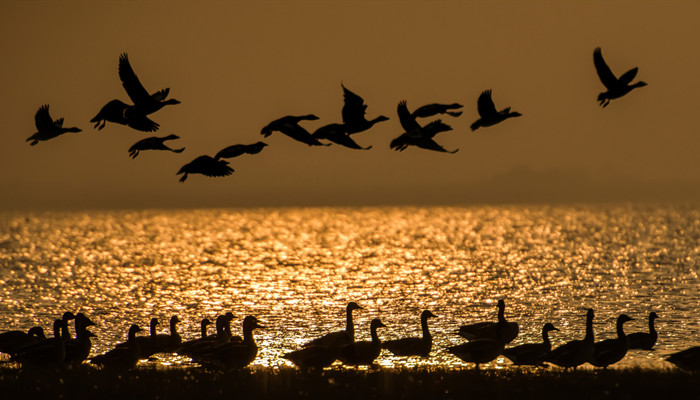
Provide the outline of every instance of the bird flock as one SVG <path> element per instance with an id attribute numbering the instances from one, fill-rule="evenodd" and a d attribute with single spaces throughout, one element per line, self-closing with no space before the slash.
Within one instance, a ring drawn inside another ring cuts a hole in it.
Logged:
<path id="1" fill-rule="evenodd" d="M 0 353 L 9 353 L 11 362 L 17 362 L 24 368 L 59 368 L 78 365 L 86 361 L 101 368 L 125 370 L 135 368 L 139 360 L 146 359 L 157 353 L 172 353 L 185 356 L 205 368 L 215 370 L 228 370 L 244 368 L 257 358 L 258 348 L 253 335 L 255 329 L 264 328 L 255 316 L 246 316 L 242 322 L 243 337 L 232 334 L 231 323 L 235 317 L 230 311 L 215 318 L 215 334 L 208 334 L 208 326 L 213 323 L 207 318 L 201 319 L 201 336 L 184 342 L 176 325 L 181 322 L 177 315 L 170 317 L 168 333 L 157 333 L 159 321 L 156 317 L 150 320 L 148 336 L 136 336 L 142 329 L 135 323 L 128 328 L 126 340 L 103 354 L 90 357 L 92 334 L 88 328 L 96 324 L 82 313 L 67 312 L 53 323 L 53 337 L 45 338 L 42 327 L 33 327 L 26 331 L 12 330 L 0 334 Z M 466 363 L 474 363 L 476 368 L 501 356 L 510 360 L 513 365 L 543 366 L 547 363 L 568 369 L 588 363 L 596 367 L 605 368 L 622 360 L 630 349 L 652 350 L 658 338 L 654 323 L 658 316 L 654 311 L 649 314 L 649 331 L 624 334 L 623 323 L 634 320 L 625 314 L 618 316 L 616 327 L 617 337 L 595 342 L 593 326 L 594 312 L 591 308 L 586 311 L 585 337 L 552 348 L 548 333 L 559 330 L 552 324 L 547 322 L 542 329 L 542 342 L 528 343 L 506 348 L 519 334 L 519 324 L 505 319 L 505 301 L 498 300 L 498 320 L 473 323 L 461 326 L 455 333 L 468 341 L 443 349 Z M 356 341 L 352 311 L 364 309 L 355 302 L 349 302 L 346 308 L 346 329 L 328 333 L 303 344 L 301 348 L 281 356 L 303 370 L 316 370 L 329 367 L 337 361 L 348 366 L 373 366 L 383 349 L 399 357 L 430 357 L 434 345 L 427 320 L 438 317 L 427 309 L 420 314 L 422 336 L 382 341 L 377 330 L 388 327 L 378 318 L 372 319 L 370 325 L 371 341 Z M 670 355 L 664 359 L 683 369 L 694 371 L 700 370 L 700 347 L 696 346 Z M 69 333 L 68 322 L 75 319 L 75 338 Z"/>
<path id="2" fill-rule="evenodd" d="M 390 119 L 382 114 L 370 120 L 366 118 L 367 106 L 363 98 L 351 91 L 341 82 L 344 100 L 342 111 L 342 123 L 327 124 L 311 132 L 300 124 L 305 121 L 319 120 L 315 114 L 294 116 L 290 115 L 276 119 L 261 129 L 261 136 L 268 137 L 274 132 L 279 132 L 309 146 L 328 146 L 334 144 L 357 150 L 370 150 L 372 146 L 363 147 L 353 139 L 353 135 L 370 130 L 374 125 Z M 148 117 L 167 105 L 175 105 L 181 102 L 168 97 L 169 87 L 150 94 L 145 88 L 132 68 L 127 53 L 119 56 L 118 73 L 122 84 L 132 104 L 128 104 L 118 99 L 110 100 L 91 120 L 95 129 L 102 130 L 108 122 L 124 125 L 142 132 L 156 132 L 160 125 Z M 397 113 L 403 132 L 389 143 L 391 149 L 402 151 L 411 146 L 444 153 L 456 153 L 459 149 L 447 150 L 434 140 L 436 135 L 454 129 L 440 119 L 420 124 L 419 120 L 441 115 L 459 118 L 463 106 L 457 103 L 445 104 L 433 103 L 422 106 L 411 112 L 403 99 L 398 105 Z M 258 154 L 267 145 L 263 141 L 252 144 L 236 144 L 219 151 L 215 156 L 201 155 L 181 167 L 177 173 L 183 183 L 190 174 L 200 174 L 211 177 L 221 177 L 231 175 L 234 171 L 226 160 L 246 154 Z M 611 100 L 622 97 L 634 89 L 645 86 L 645 82 L 632 83 L 639 69 L 635 67 L 617 78 L 603 59 L 601 48 L 596 48 L 593 53 L 594 65 L 598 75 L 606 90 L 598 95 L 598 101 L 602 107 L 607 107 Z M 497 110 L 490 89 L 482 92 L 476 101 L 479 118 L 470 125 L 472 131 L 501 123 L 508 119 L 522 116 L 519 112 L 511 111 L 510 107 Z M 50 115 L 48 105 L 42 105 L 35 115 L 36 132 L 26 140 L 33 146 L 42 141 L 53 139 L 65 133 L 82 131 L 77 127 L 63 128 L 63 119 L 53 120 Z M 180 154 L 185 148 L 173 149 L 164 142 L 179 139 L 177 135 L 171 134 L 163 137 L 152 136 L 139 141 L 129 148 L 129 156 L 134 159 L 144 150 L 162 150 Z"/>

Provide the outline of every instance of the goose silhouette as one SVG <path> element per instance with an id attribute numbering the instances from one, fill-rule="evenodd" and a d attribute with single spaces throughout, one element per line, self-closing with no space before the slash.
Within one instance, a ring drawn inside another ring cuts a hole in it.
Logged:
<path id="1" fill-rule="evenodd" d="M 342 118 L 345 131 L 348 134 L 352 134 L 362 132 L 368 130 L 376 124 L 376 123 L 388 120 L 388 117 L 381 115 L 371 120 L 367 120 L 365 116 L 367 105 L 365 105 L 363 98 L 347 89 L 341 82 L 341 86 L 343 90 L 344 98 L 344 105 L 342 111 Z"/>
<path id="2" fill-rule="evenodd" d="M 593 354 L 590 361 L 591 364 L 597 367 L 601 367 L 605 369 L 609 366 L 621 360 L 626 354 L 629 348 L 629 341 L 624 332 L 623 327 L 624 322 L 634 320 L 625 314 L 622 314 L 617 318 L 616 325 L 617 338 L 604 340 L 596 343 L 595 342 Z"/>
<path id="3" fill-rule="evenodd" d="M 182 166 L 176 175 L 183 175 L 179 180 L 181 183 L 185 181 L 189 174 L 201 174 L 210 177 L 221 177 L 230 175 L 235 171 L 228 166 L 228 162 L 226 161 L 213 158 L 207 155 L 203 155 L 196 158 L 189 163 Z"/>
<path id="4" fill-rule="evenodd" d="M 425 118 L 434 116 L 438 114 L 446 114 L 455 117 L 461 116 L 462 112 L 460 111 L 450 111 L 450 110 L 462 108 L 464 106 L 458 103 L 446 104 L 436 103 L 432 103 L 420 107 L 413 112 L 412 115 L 415 118 Z"/>
<path id="5" fill-rule="evenodd" d="M 482 338 L 489 338 L 495 340 L 498 334 L 501 334 L 505 343 L 509 343 L 516 338 L 519 332 L 519 325 L 515 322 L 508 322 L 505 318 L 505 303 L 503 299 L 500 299 L 497 304 L 498 312 L 498 322 L 482 322 L 461 326 L 458 334 L 466 339 L 470 340 Z"/>
<path id="6" fill-rule="evenodd" d="M 311 146 L 328 146 L 320 142 L 315 138 L 304 128 L 299 125 L 300 122 L 304 120 L 317 120 L 318 117 L 312 114 L 307 115 L 297 116 L 286 116 L 272 121 L 261 130 L 261 134 L 265 137 L 269 137 L 274 131 L 278 131 L 293 139 Z"/>
<path id="7" fill-rule="evenodd" d="M 260 153 L 267 144 L 263 142 L 255 142 L 257 143 L 246 145 L 242 144 L 238 144 L 226 147 L 218 152 L 214 158 L 218 160 L 222 158 L 234 158 L 240 156 L 244 154 L 255 154 Z"/>
<path id="8" fill-rule="evenodd" d="M 354 325 L 352 317 L 352 311 L 363 308 L 354 302 L 349 302 L 346 308 L 346 328 L 343 330 L 332 332 L 318 338 L 312 340 L 304 344 L 303 347 L 316 346 L 323 346 L 328 348 L 337 353 L 344 346 L 353 342 L 354 342 Z"/>
<path id="9" fill-rule="evenodd" d="M 368 150 L 372 148 L 372 146 L 362 147 L 353 140 L 346 131 L 345 124 L 332 123 L 319 128 L 311 135 L 317 139 L 324 139 L 348 148 L 362 150 Z"/>
<path id="10" fill-rule="evenodd" d="M 16 353 L 12 355 L 11 359 L 20 363 L 25 368 L 53 368 L 63 366 L 65 357 L 65 345 L 64 341 L 61 337 L 61 333 L 62 327 L 66 325 L 66 321 L 61 319 L 56 319 L 53 324 L 53 337 L 42 340 L 25 347 L 21 349 Z"/>
<path id="11" fill-rule="evenodd" d="M 551 343 L 549 339 L 548 333 L 553 330 L 558 330 L 552 323 L 547 323 L 543 326 L 542 333 L 543 343 L 528 343 L 503 350 L 503 356 L 507 358 L 516 365 L 543 365 L 543 359 L 551 350 Z"/>
<path id="12" fill-rule="evenodd" d="M 141 114 L 146 115 L 156 112 L 166 105 L 172 105 L 180 103 L 177 99 L 166 99 L 169 93 L 169 88 L 163 89 L 150 95 L 141 83 L 132 68 L 127 53 L 121 53 L 119 60 L 119 76 L 123 86 L 129 97 L 132 101 L 137 112 Z"/>
<path id="13" fill-rule="evenodd" d="M 377 333 L 377 329 L 381 327 L 386 327 L 377 317 L 370 322 L 371 341 L 363 341 L 353 342 L 342 347 L 340 351 L 340 359 L 344 364 L 353 366 L 366 365 L 372 365 L 381 352 L 382 345 Z"/>
<path id="14" fill-rule="evenodd" d="M 52 139 L 69 132 L 81 132 L 81 129 L 74 127 L 67 128 L 63 127 L 64 118 L 60 118 L 54 121 L 49 113 L 49 105 L 42 105 L 35 114 L 35 124 L 37 131 L 33 135 L 26 139 L 32 147 L 42 141 L 46 141 Z"/>
<path id="15" fill-rule="evenodd" d="M 654 312 L 650 312 L 648 320 L 649 332 L 638 332 L 627 335 L 629 342 L 629 349 L 637 349 L 652 350 L 658 338 L 658 334 L 655 328 L 654 322 L 659 316 Z"/>
<path id="16" fill-rule="evenodd" d="M 424 310 L 421 314 L 420 320 L 421 320 L 422 337 L 408 337 L 394 340 L 384 341 L 381 346 L 398 356 L 415 356 L 428 357 L 432 348 L 432 338 L 428 326 L 428 319 L 437 317 L 433 313 L 428 310 Z"/>
<path id="17" fill-rule="evenodd" d="M 618 78 L 613 73 L 603 58 L 601 47 L 597 47 L 593 54 L 594 64 L 597 73 L 602 83 L 606 87 L 607 91 L 599 94 L 597 99 L 600 105 L 604 108 L 609 104 L 612 99 L 620 98 L 636 88 L 647 86 L 647 83 L 642 81 L 629 85 L 635 77 L 638 71 L 637 67 L 631 69 Z"/>
<path id="18" fill-rule="evenodd" d="M 406 101 L 404 100 L 398 104 L 397 111 L 400 122 L 405 132 L 390 142 L 390 148 L 401 152 L 410 146 L 414 146 L 429 150 L 448 153 L 456 153 L 458 149 L 451 151 L 445 149 L 432 139 L 437 133 L 453 130 L 450 126 L 439 120 L 431 122 L 422 128 L 408 110 Z"/>
<path id="19" fill-rule="evenodd" d="M 180 153 L 186 149 L 184 147 L 179 149 L 173 149 L 164 144 L 164 142 L 170 140 L 179 139 L 180 137 L 176 135 L 172 134 L 167 136 L 161 137 L 151 137 L 143 139 L 139 141 L 132 145 L 129 149 L 129 155 L 133 160 L 138 156 L 140 151 L 149 150 L 161 150 L 170 151 L 176 153 Z"/>
<path id="20" fill-rule="evenodd" d="M 477 120 L 469 127 L 474 131 L 481 127 L 487 127 L 495 125 L 509 118 L 523 116 L 518 112 L 510 112 L 510 106 L 498 112 L 492 99 L 492 92 L 490 88 L 481 93 L 478 99 L 477 106 L 478 112 L 481 118 Z"/>
<path id="21" fill-rule="evenodd" d="M 127 335 L 127 341 L 125 345 L 115 347 L 115 348 L 103 354 L 91 358 L 90 361 L 93 364 L 99 365 L 106 369 L 119 370 L 126 370 L 134 368 L 140 358 L 140 346 L 136 339 L 138 337 L 135 335 L 143 330 L 137 325 L 134 324 L 130 326 Z"/>
<path id="22" fill-rule="evenodd" d="M 97 115 L 89 121 L 95 124 L 94 129 L 102 130 L 105 126 L 107 121 L 128 126 L 133 129 L 145 132 L 156 132 L 159 128 L 159 124 L 146 117 L 146 115 L 139 111 L 132 105 L 127 104 L 119 100 L 115 99 L 109 102 L 99 111 Z"/>
<path id="23" fill-rule="evenodd" d="M 586 362 L 590 362 L 593 355 L 595 345 L 594 338 L 593 323 L 594 313 L 593 309 L 588 309 L 586 316 L 586 331 L 584 339 L 580 340 L 573 340 L 562 345 L 553 350 L 545 357 L 545 361 L 555 364 L 566 369 L 571 368 L 575 369 L 580 365 Z"/>
<path id="24" fill-rule="evenodd" d="M 674 353 L 668 356 L 665 360 L 673 364 L 682 369 L 690 371 L 700 371 L 700 346 L 695 346 L 690 348 Z"/>
<path id="25" fill-rule="evenodd" d="M 489 338 L 478 338 L 462 344 L 448 347 L 446 350 L 450 353 L 456 356 L 465 362 L 470 362 L 475 363 L 475 369 L 480 370 L 479 364 L 487 363 L 495 359 L 503 353 L 505 347 L 504 334 L 508 326 L 506 322 L 500 321 L 497 324 L 497 334 L 495 339 Z"/>
<path id="26" fill-rule="evenodd" d="M 193 360 L 207 368 L 222 370 L 228 370 L 242 368 L 250 364 L 257 356 L 258 348 L 253 336 L 253 330 L 264 327 L 260 324 L 256 317 L 252 316 L 246 316 L 243 321 L 243 338 L 242 342 L 229 342 L 221 343 L 206 351 L 199 352 L 191 356 Z"/>
<path id="27" fill-rule="evenodd" d="M 17 330 L 7 331 L 0 334 L 0 353 L 14 354 L 20 350 L 20 349 L 35 343 L 46 338 L 42 326 L 31 327 L 27 332 Z"/>

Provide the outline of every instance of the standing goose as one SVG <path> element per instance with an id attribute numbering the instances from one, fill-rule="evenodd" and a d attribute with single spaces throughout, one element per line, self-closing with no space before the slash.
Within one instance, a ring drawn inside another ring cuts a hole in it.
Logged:
<path id="1" fill-rule="evenodd" d="M 637 67 L 630 70 L 625 73 L 618 79 L 613 73 L 603 58 L 601 48 L 597 47 L 594 51 L 593 55 L 594 63 L 597 73 L 602 83 L 606 87 L 607 91 L 603 92 L 598 95 L 598 103 L 604 108 L 609 104 L 612 99 L 620 98 L 636 88 L 646 86 L 647 83 L 640 81 L 634 84 L 630 85 L 631 82 L 635 77 L 638 71 Z"/>
<path id="2" fill-rule="evenodd" d="M 341 347 L 354 342 L 354 325 L 352 315 L 353 310 L 362 309 L 356 302 L 349 302 L 346 308 L 346 329 L 329 333 L 323 336 L 312 340 L 304 344 L 303 347 L 316 346 L 323 346 L 328 348 L 337 353 Z"/>
<path id="3" fill-rule="evenodd" d="M 46 141 L 57 137 L 68 132 L 81 132 L 81 129 L 76 127 L 64 128 L 63 125 L 64 119 L 60 118 L 54 121 L 49 113 L 49 105 L 42 105 L 35 115 L 35 124 L 37 131 L 33 135 L 26 139 L 27 142 L 31 141 L 30 145 L 33 146 L 39 143 L 39 141 Z"/>
<path id="4" fill-rule="evenodd" d="M 231 337 L 230 326 L 230 322 L 233 320 L 234 316 L 230 311 L 224 315 L 220 315 L 216 318 L 215 323 L 216 333 L 202 338 L 193 340 L 188 343 L 184 343 L 178 350 L 178 354 L 186 355 L 192 357 L 200 353 L 205 354 L 220 344 L 229 342 Z"/>
<path id="5" fill-rule="evenodd" d="M 157 332 L 157 326 L 160 324 L 158 319 L 154 317 L 149 322 L 149 336 L 136 336 L 133 340 L 138 346 L 140 359 L 147 359 L 157 352 L 156 340 Z M 128 341 L 119 343 L 115 346 L 116 348 L 132 346 L 134 344 Z"/>
<path id="6" fill-rule="evenodd" d="M 155 349 L 154 353 L 167 353 L 176 351 L 180 346 L 182 342 L 181 337 L 177 331 L 177 325 L 180 321 L 177 315 L 171 317 L 169 324 L 170 334 L 157 334 L 154 339 L 155 341 Z"/>
<path id="7" fill-rule="evenodd" d="M 593 355 L 594 347 L 594 340 L 593 323 L 594 313 L 593 309 L 588 309 L 586 317 L 586 333 L 583 340 L 576 340 L 568 342 L 551 351 L 544 360 L 564 368 L 574 368 L 586 362 L 590 361 Z"/>
<path id="8" fill-rule="evenodd" d="M 461 104 L 455 103 L 449 104 L 431 103 L 418 108 L 411 114 L 415 118 L 425 118 L 434 116 L 438 114 L 446 114 L 455 117 L 462 115 L 462 111 L 449 111 L 449 110 L 462 108 L 463 106 Z"/>
<path id="9" fill-rule="evenodd" d="M 166 105 L 172 105 L 180 103 L 177 99 L 166 99 L 169 93 L 169 88 L 163 89 L 150 95 L 140 82 L 130 64 L 127 53 L 121 53 L 119 60 L 119 76 L 123 86 L 128 95 L 133 102 L 136 110 L 143 115 L 147 115 L 157 111 Z"/>
<path id="10" fill-rule="evenodd" d="M 551 330 L 559 330 L 550 323 L 546 323 L 543 327 L 542 332 L 543 343 L 532 343 L 524 344 L 503 350 L 503 355 L 516 365 L 543 365 L 543 359 L 551 350 L 551 345 L 548 334 Z"/>
<path id="11" fill-rule="evenodd" d="M 340 359 L 344 364 L 353 366 L 366 365 L 372 365 L 381 352 L 382 345 L 377 333 L 377 329 L 381 327 L 386 327 L 377 317 L 370 322 L 371 341 L 361 341 L 351 343 L 342 347 L 340 351 Z"/>
<path id="12" fill-rule="evenodd" d="M 103 354 L 91 358 L 90 361 L 93 364 L 100 365 L 107 369 L 126 370 L 134 368 L 138 362 L 140 355 L 140 349 L 139 344 L 136 340 L 136 334 L 143 330 L 136 324 L 130 326 L 127 336 L 127 341 L 125 345 L 115 347 L 115 348 Z"/>
<path id="13" fill-rule="evenodd" d="M 311 345 L 298 350 L 293 351 L 283 355 L 282 358 L 289 360 L 302 370 L 306 370 L 321 369 L 330 366 L 338 358 L 339 354 L 328 347 L 320 345 Z"/>
<path id="14" fill-rule="evenodd" d="M 665 360 L 673 364 L 682 369 L 690 371 L 700 371 L 700 346 L 695 346 L 682 351 L 677 352 L 670 355 Z"/>
<path id="15" fill-rule="evenodd" d="M 129 105 L 119 100 L 115 99 L 107 103 L 90 122 L 95 124 L 94 128 L 100 130 L 104 128 L 107 122 L 111 122 L 128 126 L 134 129 L 145 132 L 156 132 L 159 128 L 159 124 L 151 120 L 144 114 L 136 109 L 133 105 Z"/>
<path id="16" fill-rule="evenodd" d="M 208 325 L 211 325 L 212 323 L 208 318 L 204 318 L 201 322 L 201 334 L 200 338 L 192 339 L 181 343 L 180 347 L 177 349 L 177 353 L 180 354 L 186 355 L 190 349 L 196 347 L 200 343 L 207 339 L 208 335 L 207 329 Z"/>
<path id="17" fill-rule="evenodd" d="M 138 156 L 140 151 L 149 150 L 163 150 L 170 151 L 176 153 L 180 153 L 186 149 L 184 147 L 179 149 L 173 149 L 164 144 L 164 142 L 170 140 L 179 139 L 179 136 L 172 134 L 167 136 L 161 137 L 151 137 L 143 139 L 139 141 L 132 145 L 129 149 L 129 155 L 133 160 Z"/>
<path id="18" fill-rule="evenodd" d="M 238 343 L 228 342 L 220 344 L 206 352 L 202 352 L 192 356 L 194 361 L 206 367 L 221 370 L 226 370 L 242 368 L 250 364 L 257 356 L 258 348 L 253 336 L 253 331 L 258 328 L 263 328 L 255 316 L 246 316 L 243 321 L 243 341 Z"/>
<path id="19" fill-rule="evenodd" d="M 216 159 L 227 158 L 232 158 L 237 157 L 244 154 L 255 154 L 260 153 L 267 144 L 261 141 L 253 144 L 246 145 L 240 144 L 230 146 L 223 149 L 218 152 L 214 158 Z"/>
<path id="20" fill-rule="evenodd" d="M 654 312 L 649 313 L 649 332 L 638 332 L 627 335 L 629 342 L 629 349 L 637 349 L 652 350 L 657 340 L 658 336 L 657 332 L 655 329 L 654 322 L 659 316 Z"/>
<path id="21" fill-rule="evenodd" d="M 390 142 L 390 148 L 399 151 L 405 150 L 408 146 L 412 146 L 440 152 L 451 153 L 457 153 L 458 149 L 451 151 L 445 149 L 432 139 L 437 133 L 453 130 L 450 126 L 439 120 L 434 121 L 422 127 L 417 123 L 416 119 L 408 110 L 406 101 L 402 100 L 397 107 L 397 111 L 401 125 L 405 132 Z"/>
<path id="22" fill-rule="evenodd" d="M 0 334 L 0 353 L 15 354 L 21 349 L 25 347 L 46 339 L 42 326 L 31 327 L 27 332 L 17 330 L 7 331 Z"/>
<path id="23" fill-rule="evenodd" d="M 482 92 L 478 100 L 478 112 L 481 117 L 470 126 L 471 130 L 474 131 L 480 127 L 487 127 L 495 125 L 509 118 L 522 116 L 519 112 L 510 112 L 510 106 L 500 111 L 496 110 L 495 105 L 492 99 L 492 93 L 491 88 Z"/>
<path id="24" fill-rule="evenodd" d="M 371 120 L 367 120 L 365 116 L 367 105 L 364 104 L 364 100 L 361 97 L 349 90 L 341 83 L 344 95 L 344 105 L 342 111 L 342 116 L 344 128 L 347 134 L 352 134 L 362 132 L 368 130 L 377 123 L 390 119 L 381 115 Z"/>
<path id="25" fill-rule="evenodd" d="M 20 349 L 17 353 L 12 355 L 11 359 L 22 364 L 23 367 L 59 367 L 63 365 L 65 357 L 65 346 L 64 341 L 61 337 L 61 328 L 67 324 L 63 319 L 55 319 L 53 326 L 53 337 L 45 339 Z"/>
<path id="26" fill-rule="evenodd" d="M 181 183 L 185 181 L 189 174 L 201 174 L 210 177 L 221 177 L 230 175 L 235 171 L 229 166 L 227 161 L 215 159 L 207 155 L 203 155 L 196 158 L 189 163 L 182 166 L 176 175 L 184 174 L 179 180 Z"/>
<path id="27" fill-rule="evenodd" d="M 433 313 L 428 310 L 424 310 L 421 314 L 420 320 L 421 318 L 422 337 L 410 337 L 382 342 L 382 347 L 387 349 L 395 355 L 400 356 L 415 356 L 428 357 L 432 347 L 432 337 L 429 331 L 428 324 L 428 319 L 437 317 Z"/>
<path id="28" fill-rule="evenodd" d="M 372 148 L 372 146 L 362 147 L 355 142 L 345 130 L 344 124 L 339 124 L 335 123 L 320 127 L 311 135 L 317 139 L 324 139 L 348 148 L 362 150 L 368 150 Z"/>
<path id="29" fill-rule="evenodd" d="M 623 327 L 624 322 L 634 320 L 625 314 L 621 314 L 617 319 L 616 325 L 617 337 L 618 338 L 605 340 L 595 343 L 594 350 L 590 363 L 597 367 L 601 367 L 605 369 L 610 365 L 620 361 L 627 353 L 629 346 L 629 342 L 624 332 Z"/>
<path id="30" fill-rule="evenodd" d="M 466 362 L 471 362 L 475 363 L 475 367 L 478 371 L 480 364 L 487 363 L 494 360 L 504 351 L 505 345 L 503 335 L 507 328 L 507 323 L 500 320 L 497 324 L 497 334 L 495 339 L 489 338 L 479 338 L 459 345 L 448 347 L 447 351 Z"/>
<path id="31" fill-rule="evenodd" d="M 503 299 L 500 299 L 497 304 L 498 312 L 498 322 L 483 322 L 466 325 L 461 326 L 458 334 L 468 340 L 483 338 L 489 338 L 495 340 L 498 334 L 502 334 L 505 344 L 510 343 L 519 334 L 519 326 L 517 322 L 508 322 L 505 318 L 504 312 L 505 310 L 505 303 Z"/>
<path id="32" fill-rule="evenodd" d="M 96 336 L 86 329 L 96 324 L 83 313 L 78 313 L 75 318 L 76 338 L 65 342 L 65 360 L 67 364 L 80 364 L 88 358 L 92 344 L 90 338 Z"/>
<path id="33" fill-rule="evenodd" d="M 315 138 L 304 128 L 299 125 L 299 122 L 303 120 L 316 120 L 319 118 L 311 113 L 307 115 L 299 116 L 286 116 L 278 119 L 271 122 L 262 129 L 261 134 L 265 137 L 270 136 L 274 131 L 278 131 L 298 141 L 306 144 L 310 146 L 327 146 Z"/>

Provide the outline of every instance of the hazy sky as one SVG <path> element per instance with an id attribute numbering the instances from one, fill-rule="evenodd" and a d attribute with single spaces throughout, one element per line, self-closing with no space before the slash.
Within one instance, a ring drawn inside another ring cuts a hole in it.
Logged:
<path id="1" fill-rule="evenodd" d="M 265 2 L 0 2 L 0 115 L 3 125 L 0 137 L 0 208 L 5 209 L 414 204 L 458 204 L 476 202 L 635 200 L 700 200 L 700 133 L 698 115 L 700 84 L 700 3 L 687 1 L 523 2 L 519 1 L 368 2 L 275 1 Z M 170 95 L 183 103 L 166 107 L 150 117 L 162 126 L 156 135 L 177 134 L 182 138 L 172 146 L 186 146 L 184 153 L 144 152 L 133 161 L 126 150 L 135 142 L 151 135 L 110 123 L 99 132 L 88 121 L 111 99 L 129 101 L 117 74 L 118 57 L 126 51 L 137 74 L 149 92 L 170 87 Z M 316 113 L 321 119 L 302 124 L 310 130 L 341 120 L 342 83 L 366 100 L 368 119 L 383 114 L 391 119 L 353 137 L 361 146 L 374 145 L 368 152 L 338 147 L 310 147 L 277 133 L 264 140 L 259 131 L 270 121 L 284 115 Z M 404 98 L 411 110 L 430 102 L 459 102 L 465 105 L 461 118 L 444 117 L 454 130 L 437 136 L 438 143 L 461 150 L 453 155 L 412 148 L 395 153 L 388 143 L 402 132 L 395 107 Z M 223 179 L 192 175 L 182 185 L 175 174 L 181 166 L 202 154 L 213 155 L 224 146 L 263 140 L 270 145 L 259 154 L 230 160 L 235 173 Z M 592 51 L 598 45 L 616 75 L 639 66 L 637 78 L 649 84 L 601 109 L 595 99 L 603 89 L 593 66 Z M 50 104 L 51 115 L 83 130 L 32 147 L 24 140 L 35 132 L 34 114 L 42 104 Z M 468 127 L 477 117 L 476 102 L 481 91 L 491 88 L 497 108 L 510 106 L 524 116 L 472 133 Z"/>

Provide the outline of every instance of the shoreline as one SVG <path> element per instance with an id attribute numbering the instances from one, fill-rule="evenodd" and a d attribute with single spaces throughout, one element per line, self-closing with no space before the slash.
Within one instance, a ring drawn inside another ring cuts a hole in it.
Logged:
<path id="1" fill-rule="evenodd" d="M 133 370 L 117 373 L 101 370 L 87 364 L 77 368 L 54 371 L 29 371 L 16 368 L 0 367 L 0 391 L 4 398 L 74 398 L 96 398 L 103 399 L 144 398 L 173 399 L 198 397 L 202 398 L 309 399 L 453 399 L 476 398 L 503 399 L 550 398 L 587 399 L 610 398 L 700 398 L 700 374 L 673 368 L 664 369 L 635 367 L 604 370 L 583 369 L 574 371 L 546 368 L 472 369 L 415 368 L 357 370 L 336 368 L 309 373 L 292 368 L 258 367 L 227 372 L 209 371 L 202 368 L 178 367 L 139 367 Z"/>

